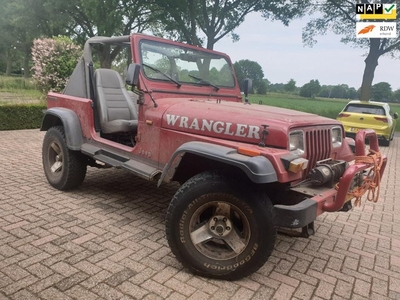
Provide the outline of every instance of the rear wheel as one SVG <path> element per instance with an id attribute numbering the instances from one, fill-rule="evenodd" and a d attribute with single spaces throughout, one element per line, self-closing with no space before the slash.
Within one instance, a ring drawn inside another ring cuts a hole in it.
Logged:
<path id="1" fill-rule="evenodd" d="M 182 264 L 196 274 L 208 277 L 230 280 L 240 279 L 258 270 L 267 260 L 274 248 L 276 233 L 272 218 L 272 206 L 267 196 L 253 190 L 250 185 L 244 185 L 240 182 L 236 182 L 216 172 L 206 172 L 195 176 L 186 182 L 177 192 L 171 202 L 167 213 L 166 228 L 166 233 L 168 241 L 173 253 Z"/>
<path id="2" fill-rule="evenodd" d="M 49 129 L 45 135 L 42 147 L 42 157 L 44 172 L 49 183 L 54 187 L 60 190 L 72 189 L 82 184 L 86 174 L 87 164 L 87 160 L 81 152 L 69 150 L 67 147 L 64 130 L 62 126 L 57 126 Z"/>

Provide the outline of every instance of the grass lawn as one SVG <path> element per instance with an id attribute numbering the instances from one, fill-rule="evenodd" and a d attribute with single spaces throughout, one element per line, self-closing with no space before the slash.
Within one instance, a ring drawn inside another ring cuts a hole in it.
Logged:
<path id="1" fill-rule="evenodd" d="M 39 91 L 30 79 L 25 79 L 21 77 L 14 77 L 0 76 L 0 105 L 27 104 L 45 104 L 45 98 L 42 92 Z"/>

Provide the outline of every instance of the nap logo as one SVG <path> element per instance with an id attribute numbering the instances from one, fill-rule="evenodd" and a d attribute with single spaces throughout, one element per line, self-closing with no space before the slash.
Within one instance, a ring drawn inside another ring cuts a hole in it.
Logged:
<path id="1" fill-rule="evenodd" d="M 356 4 L 356 13 L 358 17 L 362 20 L 370 19 L 371 20 L 382 20 L 391 19 L 395 20 L 396 18 L 396 4 L 388 4 L 376 3 L 374 4 Z"/>
<path id="2" fill-rule="evenodd" d="M 356 25 L 356 34 L 357 38 L 397 38 L 396 22 L 357 22 Z"/>

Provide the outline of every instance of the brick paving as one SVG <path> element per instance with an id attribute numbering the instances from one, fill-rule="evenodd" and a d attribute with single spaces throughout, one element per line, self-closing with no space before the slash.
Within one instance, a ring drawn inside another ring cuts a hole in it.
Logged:
<path id="1" fill-rule="evenodd" d="M 396 138 L 389 148 L 382 148 L 390 162 L 382 182 L 380 198 L 377 203 L 363 202 L 362 206 L 354 209 L 348 213 L 331 213 L 320 216 L 316 222 L 316 234 L 308 239 L 278 236 L 275 250 L 267 263 L 256 273 L 242 280 L 231 282 L 206 279 L 191 274 L 182 268 L 170 251 L 164 233 L 164 219 L 168 204 L 176 189 L 175 185 L 164 185 L 159 188 L 124 171 L 114 169 L 98 170 L 90 168 L 82 186 L 78 190 L 63 192 L 54 189 L 46 182 L 41 163 L 41 145 L 44 133 L 37 130 L 0 131 L 0 299 L 241 299 L 400 299 L 400 194 L 400 190 L 395 189 L 400 176 L 400 161 L 399 156 L 400 138 Z"/>

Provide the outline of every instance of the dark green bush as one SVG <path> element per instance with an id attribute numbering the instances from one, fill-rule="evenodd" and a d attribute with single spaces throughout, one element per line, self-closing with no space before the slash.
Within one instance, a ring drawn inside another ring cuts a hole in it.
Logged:
<path id="1" fill-rule="evenodd" d="M 43 105 L 33 104 L 35 105 L 8 105 L 0 106 L 0 130 L 12 130 L 29 129 L 33 129 L 40 128 L 43 116 L 43 112 L 47 107 Z"/>

